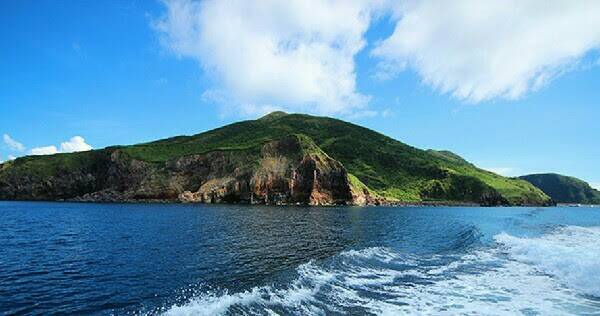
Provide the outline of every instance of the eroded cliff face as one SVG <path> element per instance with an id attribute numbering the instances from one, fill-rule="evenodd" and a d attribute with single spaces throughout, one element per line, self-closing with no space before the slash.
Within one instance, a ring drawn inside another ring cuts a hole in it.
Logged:
<path id="1" fill-rule="evenodd" d="M 368 198 L 353 191 L 345 168 L 337 161 L 331 158 L 308 139 L 293 135 L 266 143 L 260 148 L 230 151 L 215 151 L 204 154 L 184 156 L 158 165 L 133 159 L 119 149 L 110 149 L 94 153 L 93 162 L 88 162 L 81 168 L 64 168 L 64 173 L 61 167 L 47 174 L 26 173 L 21 170 L 6 170 L 0 181 L 0 199 L 23 200 L 63 200 L 105 202 L 144 201 L 172 201 L 210 203 L 294 204 L 321 205 L 348 204 L 367 204 Z"/>
<path id="2" fill-rule="evenodd" d="M 210 172 L 195 191 L 185 191 L 179 195 L 179 199 L 186 202 L 202 202 L 206 203 L 235 202 L 258 204 L 298 204 L 319 205 L 350 204 L 354 203 L 347 177 L 347 172 L 341 164 L 327 155 L 311 144 L 302 144 L 302 139 L 294 136 L 265 144 L 261 149 L 259 161 L 245 162 L 251 166 L 246 165 L 231 172 L 225 172 L 221 174 Z"/>

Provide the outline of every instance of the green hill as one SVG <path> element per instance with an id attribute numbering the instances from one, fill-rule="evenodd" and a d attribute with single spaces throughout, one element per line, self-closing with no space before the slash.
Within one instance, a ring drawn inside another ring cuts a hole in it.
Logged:
<path id="1" fill-rule="evenodd" d="M 520 177 L 520 178 L 529 182 L 543 191 L 555 201 L 559 203 L 596 204 L 600 204 L 600 191 L 594 189 L 586 182 L 573 177 L 550 173 L 546 174 L 533 174 Z"/>
<path id="2" fill-rule="evenodd" d="M 259 119 L 240 122 L 192 136 L 180 136 L 132 146 L 119 146 L 87 152 L 21 158 L 0 166 L 0 199 L 29 199 L 33 197 L 46 199 L 88 197 L 94 197 L 95 192 L 109 191 L 112 197 L 128 191 L 127 199 L 175 199 L 185 191 L 200 192 L 205 184 L 217 178 L 222 188 L 232 185 L 249 188 L 250 201 L 255 201 L 255 197 L 277 194 L 282 201 L 295 202 L 290 197 L 293 191 L 292 184 L 282 184 L 285 189 L 278 189 L 267 183 L 267 193 L 256 188 L 257 183 L 273 180 L 295 183 L 296 169 L 310 159 L 316 179 L 310 180 L 325 188 L 329 182 L 319 182 L 315 175 L 331 177 L 330 171 L 342 168 L 346 184 L 354 193 L 361 192 L 378 201 L 425 202 L 471 202 L 486 205 L 545 205 L 551 201 L 543 192 L 524 180 L 507 178 L 475 167 L 456 154 L 446 151 L 421 150 L 366 128 L 336 119 L 298 114 L 275 112 Z M 221 164 L 184 166 L 193 156 L 196 165 L 209 156 L 216 156 L 222 160 Z M 291 135 L 294 141 L 284 141 L 289 148 L 281 152 L 266 150 L 265 146 L 276 146 Z M 244 189 L 223 191 L 220 195 L 236 194 L 236 200 L 244 200 Z M 60 179 L 68 174 L 79 180 L 74 183 Z M 303 151 L 293 154 L 294 148 L 311 148 L 312 154 Z M 274 169 L 272 160 L 284 158 L 285 162 L 277 162 L 279 169 Z M 322 192 L 333 192 L 338 189 L 328 188 Z M 210 188 L 215 195 L 218 184 Z M 199 168 L 195 174 L 188 168 Z M 129 183 L 125 188 L 119 181 Z M 21 183 L 19 190 L 14 183 Z M 336 183 L 339 180 L 326 178 Z"/>

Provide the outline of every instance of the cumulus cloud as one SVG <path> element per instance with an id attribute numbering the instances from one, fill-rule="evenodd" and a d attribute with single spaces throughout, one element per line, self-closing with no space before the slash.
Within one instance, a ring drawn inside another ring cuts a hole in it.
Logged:
<path id="1" fill-rule="evenodd" d="M 593 188 L 600 191 L 600 182 L 593 182 L 595 183 L 590 183 L 590 184 L 592 187 Z"/>
<path id="2" fill-rule="evenodd" d="M 378 76 L 384 79 L 408 68 L 415 70 L 425 83 L 444 93 L 449 93 L 459 99 L 471 102 L 478 102 L 495 98 L 515 99 L 548 83 L 551 79 L 569 69 L 588 52 L 600 48 L 600 1 L 590 0 L 573 1 L 567 0 L 546 1 L 542 0 L 513 0 L 503 1 L 481 0 L 458 0 L 454 1 L 405 1 L 397 5 L 393 15 L 398 20 L 393 35 L 383 41 L 372 51 L 372 55 L 381 58 Z"/>
<path id="3" fill-rule="evenodd" d="M 92 146 L 86 143 L 84 138 L 80 136 L 74 136 L 69 140 L 60 144 L 60 149 L 53 145 L 34 148 L 30 150 L 30 155 L 50 155 L 60 153 L 66 153 L 84 151 L 92 150 L 93 148 Z"/>
<path id="4" fill-rule="evenodd" d="M 93 149 L 92 146 L 86 143 L 84 138 L 80 136 L 73 136 L 69 141 L 61 143 L 60 150 L 62 152 L 66 153 L 83 151 L 87 151 Z"/>
<path id="5" fill-rule="evenodd" d="M 32 148 L 30 151 L 30 155 L 50 155 L 58 153 L 58 150 L 56 146 L 50 145 L 52 146 L 47 146 Z"/>
<path id="6" fill-rule="evenodd" d="M 22 151 L 21 152 L 25 150 L 25 146 L 21 143 L 17 141 L 12 138 L 7 134 L 4 134 L 3 136 L 3 140 L 4 142 L 10 149 L 18 151 Z"/>
<path id="7" fill-rule="evenodd" d="M 242 116 L 252 117 L 261 116 L 274 111 L 285 110 L 285 108 L 268 104 L 262 104 L 244 103 L 234 99 L 227 91 L 214 89 L 212 90 L 206 90 L 202 95 L 202 100 L 208 103 L 215 104 L 221 107 L 221 114 L 224 116 L 239 114 Z"/>
<path id="8" fill-rule="evenodd" d="M 384 8 L 383 1 L 352 1 L 336 0 L 328 1 L 306 0 L 279 1 L 275 0 L 253 1 L 238 0 L 226 1 L 215 1 L 165 0 L 167 14 L 155 22 L 155 28 L 161 33 L 164 44 L 177 55 L 196 59 L 204 69 L 213 74 L 230 99 L 244 111 L 261 112 L 275 104 L 290 109 L 328 114 L 349 112 L 366 107 L 369 97 L 357 92 L 354 57 L 366 44 L 364 36 L 375 14 Z"/>

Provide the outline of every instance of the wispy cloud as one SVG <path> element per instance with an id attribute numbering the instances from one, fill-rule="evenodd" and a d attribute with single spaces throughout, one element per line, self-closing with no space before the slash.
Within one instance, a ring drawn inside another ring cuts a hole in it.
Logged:
<path id="1" fill-rule="evenodd" d="M 483 167 L 483 169 L 487 170 L 500 175 L 509 177 L 511 176 L 515 176 L 515 168 L 509 167 Z"/>
<path id="2" fill-rule="evenodd" d="M 285 110 L 285 107 L 268 104 L 240 103 L 240 101 L 233 98 L 227 91 L 215 89 L 213 90 L 208 90 L 204 91 L 201 97 L 203 102 L 219 106 L 220 110 L 220 117 L 232 116 L 253 117 L 259 117 L 274 111 Z"/>
<path id="3" fill-rule="evenodd" d="M 12 155 L 8 155 L 7 160 L 10 161 L 15 160 L 16 158 L 16 157 Z M 2 159 L 0 159 L 0 164 L 1 164 L 7 161 L 5 161 Z"/>
<path id="4" fill-rule="evenodd" d="M 73 51 L 76 51 L 74 52 L 79 53 L 81 51 L 81 47 L 79 43 L 77 42 L 72 42 L 72 46 L 71 44 Z"/>
<path id="5" fill-rule="evenodd" d="M 471 102 L 478 102 L 495 98 L 516 99 L 545 85 L 555 77 L 569 70 L 587 53 L 600 47 L 600 1 L 549 1 L 537 0 L 527 1 L 458 0 L 454 1 L 403 1 L 397 3 L 394 13 L 397 22 L 394 33 L 382 42 L 372 51 L 372 55 L 381 59 L 378 78 L 392 77 L 406 69 L 413 69 L 419 74 L 424 82 L 442 93 L 448 93 L 459 99 Z"/>
<path id="6" fill-rule="evenodd" d="M 3 136 L 3 140 L 6 145 L 12 150 L 18 151 L 21 152 L 25 150 L 25 146 L 21 143 L 17 141 L 12 138 L 7 134 L 4 134 Z"/>

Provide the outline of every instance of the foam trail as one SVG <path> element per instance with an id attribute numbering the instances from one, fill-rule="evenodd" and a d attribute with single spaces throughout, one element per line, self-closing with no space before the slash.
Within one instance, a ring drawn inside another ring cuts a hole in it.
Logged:
<path id="1" fill-rule="evenodd" d="M 555 233 L 536 238 L 520 238 L 511 236 L 505 233 L 495 236 L 495 241 L 505 246 L 507 252 L 516 260 L 533 265 L 536 269 L 553 276 L 570 287 L 582 293 L 600 297 L 600 227 L 585 227 L 569 226 L 558 229 Z"/>
<path id="2" fill-rule="evenodd" d="M 247 305 L 260 299 L 260 289 L 256 288 L 249 292 L 238 293 L 231 295 L 226 293 L 220 296 L 210 293 L 201 296 L 194 299 L 189 303 L 183 306 L 174 306 L 165 313 L 165 315 L 221 315 L 227 312 L 230 307 L 234 305 Z"/>
<path id="3" fill-rule="evenodd" d="M 217 295 L 213 293 L 201 295 L 184 305 L 171 307 L 166 314 L 171 315 L 212 315 L 235 314 L 258 315 L 295 314 L 311 315 L 336 314 L 367 314 L 386 315 L 409 314 L 474 314 L 481 315 L 545 314 L 552 315 L 579 314 L 600 314 L 600 298 L 590 297 L 600 293 L 600 227 L 588 228 L 569 226 L 537 238 L 519 238 L 502 233 L 494 237 L 497 244 L 461 255 L 446 255 L 419 256 L 400 253 L 388 248 L 377 247 L 346 251 L 322 263 L 309 262 L 297 268 L 298 277 L 287 285 L 257 287 L 247 292 Z"/>
<path id="4" fill-rule="evenodd" d="M 226 293 L 220 296 L 213 293 L 208 293 L 195 298 L 185 305 L 179 306 L 175 305 L 163 314 L 172 316 L 197 315 L 222 315 L 227 313 L 233 306 L 240 307 L 246 307 L 250 314 L 269 314 L 274 315 L 278 314 L 267 307 L 272 306 L 281 306 L 299 313 L 306 315 L 320 315 L 323 311 L 310 303 L 323 285 L 329 282 L 333 275 L 317 267 L 313 262 L 309 262 L 300 266 L 298 270 L 299 277 L 292 283 L 284 288 L 274 288 L 270 286 L 258 287 L 254 288 L 250 291 L 233 294 Z"/>

